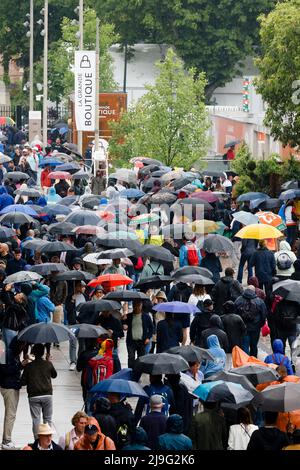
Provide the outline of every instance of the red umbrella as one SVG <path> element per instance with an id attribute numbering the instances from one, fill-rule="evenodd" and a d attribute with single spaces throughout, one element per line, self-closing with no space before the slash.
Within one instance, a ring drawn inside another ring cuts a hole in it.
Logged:
<path id="1" fill-rule="evenodd" d="M 126 276 L 118 274 L 106 274 L 100 276 L 95 279 L 94 279 L 88 283 L 88 286 L 92 287 L 96 287 L 99 285 L 105 285 L 102 287 L 106 287 L 110 288 L 118 286 L 127 285 L 134 282 L 133 281 L 133 280 Z"/>
<path id="2" fill-rule="evenodd" d="M 53 179 L 65 180 L 70 179 L 72 175 L 70 173 L 62 171 L 53 171 L 55 172 L 51 172 L 48 176 L 48 178 Z"/>
<path id="3" fill-rule="evenodd" d="M 209 191 L 197 191 L 192 194 L 192 197 L 195 198 L 203 200 L 209 203 L 213 203 L 219 200 L 219 197 L 215 195 L 212 191 L 208 190 Z"/>

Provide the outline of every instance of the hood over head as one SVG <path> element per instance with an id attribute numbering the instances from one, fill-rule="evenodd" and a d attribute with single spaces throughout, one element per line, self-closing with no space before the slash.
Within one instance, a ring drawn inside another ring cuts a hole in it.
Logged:
<path id="1" fill-rule="evenodd" d="M 133 436 L 132 440 L 134 444 L 138 444 L 146 446 L 148 446 L 148 437 L 146 432 L 143 428 L 138 426 L 135 430 Z"/>
<path id="2" fill-rule="evenodd" d="M 219 315 L 215 314 L 214 314 L 210 317 L 209 322 L 209 326 L 212 327 L 219 327 L 217 328 L 223 329 L 223 324 L 221 319 Z"/>
<path id="3" fill-rule="evenodd" d="M 32 286 L 28 283 L 25 283 L 21 284 L 21 292 L 25 294 L 27 296 L 29 296 L 31 294 L 32 290 Z"/>
<path id="4" fill-rule="evenodd" d="M 218 337 L 215 335 L 210 335 L 207 339 L 207 344 L 209 349 L 216 348 L 220 348 L 220 345 Z"/>
<path id="5" fill-rule="evenodd" d="M 172 414 L 167 420 L 166 425 L 166 432 L 172 433 L 179 434 L 183 432 L 183 419 L 180 415 L 176 414 Z"/>
<path id="6" fill-rule="evenodd" d="M 250 277 L 248 281 L 248 285 L 251 286 L 249 285 L 256 287 L 254 288 L 259 288 L 259 282 L 257 277 L 255 276 L 251 276 L 253 277 Z"/>
<path id="7" fill-rule="evenodd" d="M 289 243 L 286 241 L 284 240 L 280 242 L 279 246 L 279 250 L 282 251 L 291 251 L 291 247 Z"/>
<path id="8" fill-rule="evenodd" d="M 277 353 L 283 354 L 284 348 L 284 347 L 283 343 L 281 339 L 275 339 L 273 342 L 272 346 L 274 354 Z"/>
<path id="9" fill-rule="evenodd" d="M 254 289 L 253 291 L 251 288 L 247 287 L 244 291 L 242 295 L 245 299 L 253 299 L 257 298 L 257 296 Z"/>

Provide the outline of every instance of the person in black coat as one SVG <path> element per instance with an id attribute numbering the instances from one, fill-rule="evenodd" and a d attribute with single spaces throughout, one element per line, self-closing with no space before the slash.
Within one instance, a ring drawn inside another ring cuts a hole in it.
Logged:
<path id="1" fill-rule="evenodd" d="M 168 302 L 177 301 L 183 302 L 187 303 L 192 293 L 192 288 L 185 283 L 179 282 L 173 286 L 170 291 L 167 297 Z M 182 345 L 186 344 L 188 337 L 188 329 L 190 325 L 190 314 L 184 314 L 178 313 L 180 314 L 176 314 L 176 319 L 181 325 L 183 330 L 183 334 Z"/>
<path id="2" fill-rule="evenodd" d="M 200 266 L 208 269 L 213 273 L 213 277 L 212 279 L 216 284 L 220 279 L 220 274 L 223 270 L 219 257 L 217 257 L 215 253 L 206 253 L 205 257 L 201 259 Z"/>
<path id="3" fill-rule="evenodd" d="M 293 274 L 292 274 L 290 278 L 291 280 L 295 280 L 299 281 L 300 279 L 300 259 L 297 259 L 293 264 L 295 270 Z M 298 254 L 300 249 L 299 247 Z"/>
<path id="4" fill-rule="evenodd" d="M 175 315 L 171 313 L 166 313 L 165 319 L 158 322 L 157 327 L 157 353 L 164 352 L 172 347 L 179 346 L 183 339 L 183 333 L 181 324 L 177 320 Z"/>
<path id="5" fill-rule="evenodd" d="M 146 432 L 148 436 L 149 445 L 152 450 L 158 450 L 158 437 L 166 431 L 166 424 L 168 417 L 162 413 L 163 403 L 162 396 L 158 395 L 152 395 L 150 398 L 150 407 L 151 411 L 147 414 L 142 417 L 139 424 Z"/>
<path id="6" fill-rule="evenodd" d="M 243 338 L 245 335 L 247 330 L 244 322 L 240 316 L 234 313 L 234 302 L 228 300 L 223 306 L 224 315 L 220 316 L 223 323 L 224 329 L 227 334 L 229 345 L 229 352 L 231 352 L 234 346 L 238 346 L 238 347 L 242 348 L 243 344 Z"/>
<path id="7" fill-rule="evenodd" d="M 111 407 L 111 403 L 106 397 L 101 397 L 96 400 L 93 406 L 94 410 L 93 412 L 93 416 L 98 422 L 102 433 L 110 438 L 115 442 L 117 442 L 117 425 L 116 421 L 114 417 L 110 415 Z"/>
<path id="8" fill-rule="evenodd" d="M 130 443 L 131 439 L 136 427 L 135 420 L 132 410 L 131 406 L 127 403 L 121 400 L 120 394 L 116 393 L 108 393 L 107 396 L 111 404 L 110 412 L 110 416 L 114 418 L 116 422 L 117 436 L 115 443 L 117 450 L 121 450 L 126 445 Z"/>
<path id="9" fill-rule="evenodd" d="M 241 252 L 241 256 L 238 271 L 237 281 L 238 280 L 241 284 L 243 280 L 243 273 L 245 264 L 247 263 L 248 277 L 248 279 L 252 277 L 253 275 L 253 269 L 249 262 L 257 247 L 257 240 L 251 239 L 243 239 L 242 241 Z"/>
<path id="10" fill-rule="evenodd" d="M 193 397 L 189 393 L 188 388 L 182 383 L 180 383 L 180 374 L 171 374 L 166 376 L 167 379 L 166 383 L 171 389 L 173 391 L 175 402 L 175 407 L 170 406 L 170 415 L 175 414 L 179 414 L 183 419 L 184 428 L 183 429 L 183 433 L 187 435 L 193 415 Z"/>
<path id="11" fill-rule="evenodd" d="M 229 344 L 227 335 L 225 331 L 224 332 L 224 327 L 221 319 L 219 315 L 213 315 L 209 318 L 209 328 L 205 329 L 201 334 L 200 341 L 200 347 L 208 349 L 207 338 L 212 335 L 216 335 L 219 339 L 220 347 L 227 353 L 232 352 L 229 349 Z"/>
<path id="12" fill-rule="evenodd" d="M 274 254 L 267 248 L 265 240 L 259 240 L 259 247 L 254 253 L 250 259 L 249 264 L 250 266 L 255 268 L 255 274 L 258 279 L 260 288 L 265 290 L 268 305 L 270 303 L 270 299 L 272 292 L 272 281 L 274 276 L 276 276 L 276 263 Z"/>
<path id="13" fill-rule="evenodd" d="M 216 314 L 221 315 L 223 314 L 223 306 L 226 301 L 231 300 L 235 301 L 243 292 L 243 288 L 239 281 L 235 280 L 233 276 L 234 276 L 234 271 L 231 267 L 225 269 L 225 276 L 220 279 L 213 288 L 211 294 L 215 304 L 215 310 Z"/>
<path id="14" fill-rule="evenodd" d="M 201 312 L 196 314 L 191 324 L 190 331 L 190 337 L 191 343 L 197 346 L 200 346 L 200 340 L 202 332 L 209 327 L 209 320 L 214 312 L 214 306 L 212 300 L 208 299 L 203 302 L 203 308 Z"/>
<path id="15" fill-rule="evenodd" d="M 291 443 L 291 441 L 287 434 L 283 432 L 276 427 L 276 423 L 278 416 L 278 412 L 274 412 L 266 411 L 264 414 L 265 426 L 261 427 L 253 432 L 251 436 L 250 440 L 248 444 L 247 451 L 263 451 L 267 450 L 272 451 L 278 451 Z"/>

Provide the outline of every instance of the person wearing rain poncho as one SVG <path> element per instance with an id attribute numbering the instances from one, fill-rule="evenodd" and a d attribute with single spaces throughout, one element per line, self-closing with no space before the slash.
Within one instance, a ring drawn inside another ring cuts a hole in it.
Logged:
<path id="1" fill-rule="evenodd" d="M 52 186 L 49 190 L 47 197 L 46 196 L 47 201 L 47 205 L 54 205 L 58 203 L 61 199 L 61 198 L 56 192 L 56 191 L 55 187 Z"/>
<path id="2" fill-rule="evenodd" d="M 79 203 L 82 208 L 82 204 L 84 201 L 84 199 L 92 195 L 92 192 L 90 186 L 86 186 L 84 192 L 84 193 L 81 197 L 80 195 L 79 202 Z"/>
<path id="3" fill-rule="evenodd" d="M 205 378 L 206 378 L 221 371 L 225 369 L 226 361 L 226 354 L 224 350 L 220 346 L 220 344 L 217 335 L 212 335 L 207 338 L 207 343 L 209 352 L 214 356 L 214 360 L 209 360 L 205 361 L 204 365 L 200 366 Z"/>

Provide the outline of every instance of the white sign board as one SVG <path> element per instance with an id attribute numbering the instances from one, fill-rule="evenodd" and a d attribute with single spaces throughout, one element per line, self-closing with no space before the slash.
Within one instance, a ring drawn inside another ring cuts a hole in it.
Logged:
<path id="1" fill-rule="evenodd" d="M 82 131 L 95 131 L 96 105 L 96 51 L 75 51 L 75 58 L 75 117 L 77 130 Z"/>

